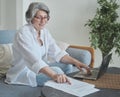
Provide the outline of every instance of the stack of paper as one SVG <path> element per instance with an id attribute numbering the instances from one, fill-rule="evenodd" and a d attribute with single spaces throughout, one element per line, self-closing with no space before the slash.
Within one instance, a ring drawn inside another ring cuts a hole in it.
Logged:
<path id="1" fill-rule="evenodd" d="M 67 83 L 57 83 L 51 80 L 45 83 L 45 86 L 47 86 L 60 90 L 73 95 L 80 97 L 82 97 L 95 92 L 99 91 L 99 89 L 96 89 L 94 85 L 92 84 L 87 83 L 82 81 L 76 80 L 72 78 L 69 77 L 71 84 L 71 85 Z"/>

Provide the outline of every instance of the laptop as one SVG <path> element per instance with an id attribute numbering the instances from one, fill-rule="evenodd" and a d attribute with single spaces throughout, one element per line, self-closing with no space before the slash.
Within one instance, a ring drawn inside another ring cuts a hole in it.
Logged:
<path id="1" fill-rule="evenodd" d="M 96 80 L 102 76 L 107 70 L 109 63 L 109 62 L 111 58 L 112 54 L 109 55 L 104 58 L 105 61 L 103 62 L 102 63 L 100 67 L 99 68 L 95 68 L 91 69 L 91 74 L 89 75 L 85 73 L 82 71 L 80 71 L 73 75 L 74 78 L 78 78 L 87 79 Z"/>

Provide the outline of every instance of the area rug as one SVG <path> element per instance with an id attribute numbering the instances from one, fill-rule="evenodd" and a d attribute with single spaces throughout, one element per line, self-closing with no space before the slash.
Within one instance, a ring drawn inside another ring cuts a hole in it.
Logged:
<path id="1" fill-rule="evenodd" d="M 84 79 L 83 81 L 90 83 L 95 85 L 96 88 L 103 88 L 116 89 L 120 89 L 120 74 L 105 74 L 98 79 L 94 81 L 95 80 L 86 80 Z"/>

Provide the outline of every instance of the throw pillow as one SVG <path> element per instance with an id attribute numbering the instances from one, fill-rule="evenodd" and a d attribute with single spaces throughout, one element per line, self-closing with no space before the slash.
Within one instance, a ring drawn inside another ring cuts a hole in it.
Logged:
<path id="1" fill-rule="evenodd" d="M 0 78 L 4 76 L 5 76 L 6 73 L 9 68 L 10 68 L 12 59 L 12 44 L 0 44 Z"/>

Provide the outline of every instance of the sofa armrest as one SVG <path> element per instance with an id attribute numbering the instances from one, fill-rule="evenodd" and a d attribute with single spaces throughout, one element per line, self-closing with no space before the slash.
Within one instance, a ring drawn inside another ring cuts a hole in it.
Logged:
<path id="1" fill-rule="evenodd" d="M 91 54 L 91 60 L 90 67 L 93 68 L 94 66 L 94 59 L 95 61 L 94 56 L 95 58 L 94 52 L 94 48 L 87 46 L 83 46 L 73 45 L 68 46 L 71 48 L 75 48 L 79 49 L 88 50 Z"/>

